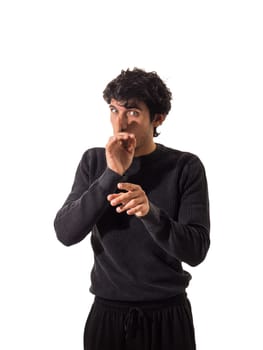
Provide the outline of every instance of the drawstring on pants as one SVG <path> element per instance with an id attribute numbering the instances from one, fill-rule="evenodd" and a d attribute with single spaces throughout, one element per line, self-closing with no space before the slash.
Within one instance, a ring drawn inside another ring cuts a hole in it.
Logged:
<path id="1" fill-rule="evenodd" d="M 125 335 L 126 339 L 131 338 L 135 338 L 136 336 L 137 331 L 140 327 L 140 325 L 143 319 L 144 315 L 143 310 L 137 307 L 131 307 L 128 312 L 126 316 L 124 321 L 124 325 Z"/>

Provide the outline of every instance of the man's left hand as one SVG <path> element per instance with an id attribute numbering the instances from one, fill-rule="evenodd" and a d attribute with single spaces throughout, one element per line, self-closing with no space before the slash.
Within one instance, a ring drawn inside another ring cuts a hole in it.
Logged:
<path id="1" fill-rule="evenodd" d="M 127 192 L 124 192 L 111 194 L 106 197 L 112 206 L 117 206 L 116 211 L 119 213 L 125 212 L 129 215 L 135 215 L 139 217 L 145 216 L 149 211 L 149 202 L 147 196 L 141 187 L 141 186 L 135 184 L 129 183 L 119 183 L 117 188 Z"/>

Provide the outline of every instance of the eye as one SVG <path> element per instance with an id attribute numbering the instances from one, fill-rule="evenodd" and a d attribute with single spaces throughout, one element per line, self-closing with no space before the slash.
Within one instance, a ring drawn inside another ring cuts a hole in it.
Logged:
<path id="1" fill-rule="evenodd" d="M 114 107 L 110 107 L 110 111 L 113 113 L 117 113 L 117 109 Z"/>
<path id="2" fill-rule="evenodd" d="M 138 111 L 134 110 L 129 110 L 127 113 L 127 115 L 132 116 L 138 116 L 139 115 Z"/>

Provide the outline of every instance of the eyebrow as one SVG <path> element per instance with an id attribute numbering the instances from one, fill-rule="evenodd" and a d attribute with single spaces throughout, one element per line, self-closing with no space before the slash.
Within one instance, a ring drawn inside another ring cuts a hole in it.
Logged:
<path id="1" fill-rule="evenodd" d="M 137 109 L 141 111 L 141 109 L 135 102 L 130 104 L 127 102 L 124 104 L 119 106 L 124 107 L 127 109 Z M 111 105 L 110 103 L 109 108 L 113 108 L 112 107 L 116 109 L 118 109 L 118 107 L 112 104 Z"/>

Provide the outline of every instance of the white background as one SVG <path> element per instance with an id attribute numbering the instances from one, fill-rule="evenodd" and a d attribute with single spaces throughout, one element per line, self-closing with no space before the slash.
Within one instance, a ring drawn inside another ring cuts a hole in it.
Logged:
<path id="1" fill-rule="evenodd" d="M 197 1 L 115 1 L 55 1 L 3 0 L 0 6 L 0 84 L 1 220 L 0 263 L 1 269 L 0 348 L 4 350 L 19 349 L 35 350 L 82 349 L 83 329 L 93 298 L 89 292 L 92 255 L 89 237 L 77 245 L 67 248 L 57 241 L 53 227 L 53 218 L 69 193 L 77 165 L 84 151 L 92 146 L 104 146 L 111 133 L 108 108 L 102 98 L 102 91 L 107 83 L 124 69 L 138 67 L 157 71 L 173 92 L 173 108 L 160 130 L 162 134 L 156 141 L 175 148 L 196 153 L 204 163 L 208 177 L 211 207 L 211 248 L 204 263 L 194 268 L 184 267 L 194 275 L 188 293 L 192 303 L 198 350 L 247 349 L 262 349 L 262 215 L 262 137 L 263 55 L 262 51 L 263 15 L 260 1 Z"/>

